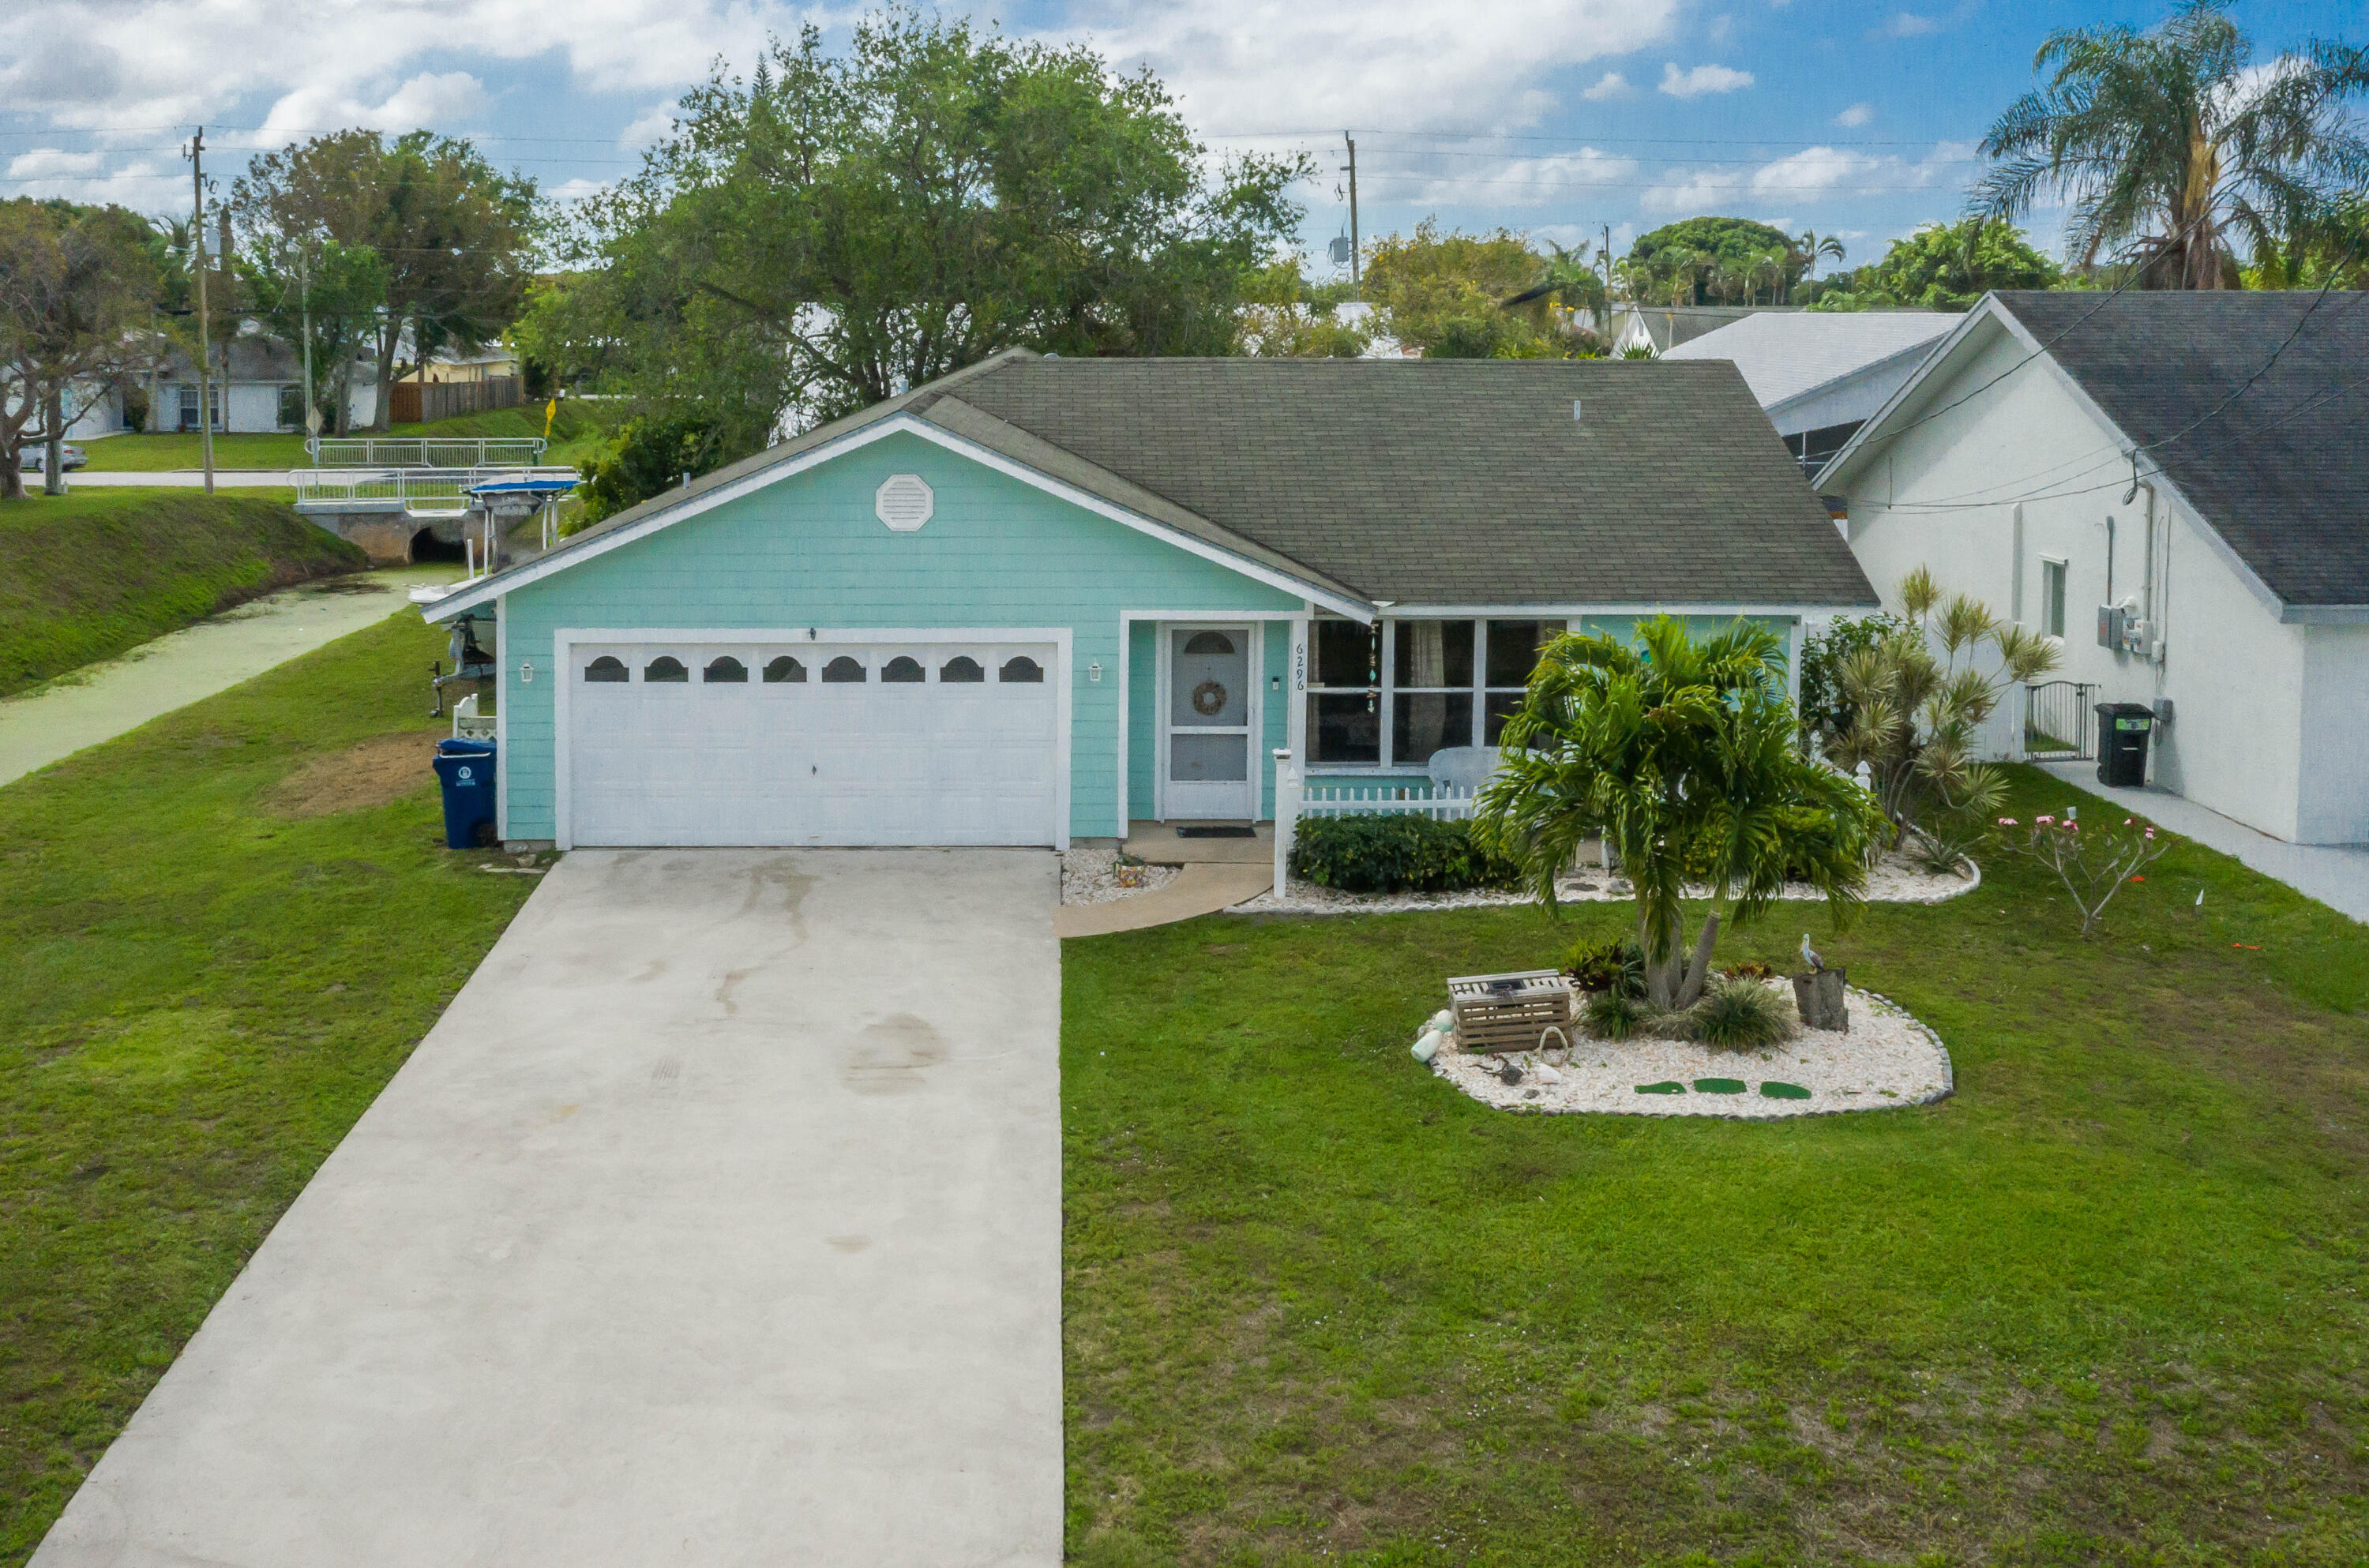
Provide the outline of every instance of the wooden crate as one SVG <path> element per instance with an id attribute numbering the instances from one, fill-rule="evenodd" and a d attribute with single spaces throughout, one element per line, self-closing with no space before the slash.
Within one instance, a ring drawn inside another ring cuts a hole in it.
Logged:
<path id="1" fill-rule="evenodd" d="M 1556 970 L 1452 978 L 1448 981 L 1455 1021 L 1454 1038 L 1459 1050 L 1481 1054 L 1501 1054 L 1538 1049 L 1547 1028 L 1566 1029 L 1571 1022 L 1574 993 L 1569 977 Z"/>

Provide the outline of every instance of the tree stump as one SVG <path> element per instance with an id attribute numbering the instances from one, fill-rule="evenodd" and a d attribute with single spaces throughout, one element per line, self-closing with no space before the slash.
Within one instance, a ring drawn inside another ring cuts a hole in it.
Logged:
<path id="1" fill-rule="evenodd" d="M 1846 970 L 1839 968 L 1827 968 L 1790 977 L 1794 988 L 1798 1010 L 1805 1027 L 1848 1033 L 1848 1024 L 1846 992 Z"/>

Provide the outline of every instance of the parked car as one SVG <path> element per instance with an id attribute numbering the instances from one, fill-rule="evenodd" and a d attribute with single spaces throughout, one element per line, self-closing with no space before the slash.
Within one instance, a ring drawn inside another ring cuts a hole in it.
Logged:
<path id="1" fill-rule="evenodd" d="M 46 443 L 27 445 L 19 451 L 19 473 L 36 473 L 44 471 L 46 457 Z M 63 470 L 69 472 L 85 467 L 88 458 L 83 448 L 71 443 L 62 443 L 61 464 Z"/>

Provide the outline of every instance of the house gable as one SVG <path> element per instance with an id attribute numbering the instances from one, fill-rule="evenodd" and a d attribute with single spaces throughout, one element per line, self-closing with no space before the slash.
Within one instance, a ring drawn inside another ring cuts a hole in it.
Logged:
<path id="1" fill-rule="evenodd" d="M 555 722 L 554 655 L 563 634 L 616 627 L 729 632 L 1052 629 L 1069 632 L 1072 670 L 1072 832 L 1092 836 L 1115 834 L 1124 612 L 1168 612 L 1279 622 L 1306 612 L 1307 598 L 1150 531 L 1127 525 L 911 431 L 891 430 L 790 474 L 782 474 L 577 559 L 566 572 L 513 579 L 500 600 L 506 837 L 554 837 Z M 884 483 L 908 474 L 930 486 L 929 519 L 917 528 L 891 529 L 875 511 Z"/>

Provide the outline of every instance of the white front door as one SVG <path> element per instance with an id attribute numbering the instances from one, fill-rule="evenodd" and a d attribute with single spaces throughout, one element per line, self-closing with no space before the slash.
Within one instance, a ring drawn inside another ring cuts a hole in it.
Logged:
<path id="1" fill-rule="evenodd" d="M 1056 842 L 1059 759 L 1056 647 L 1033 643 L 749 643 L 712 640 L 574 646 L 568 665 L 568 838 L 578 846 L 1022 845 Z"/>
<path id="2" fill-rule="evenodd" d="M 1163 626 L 1167 687 L 1162 771 L 1165 817 L 1173 819 L 1252 819 L 1257 817 L 1259 775 L 1253 746 L 1253 627 L 1245 625 Z"/>

